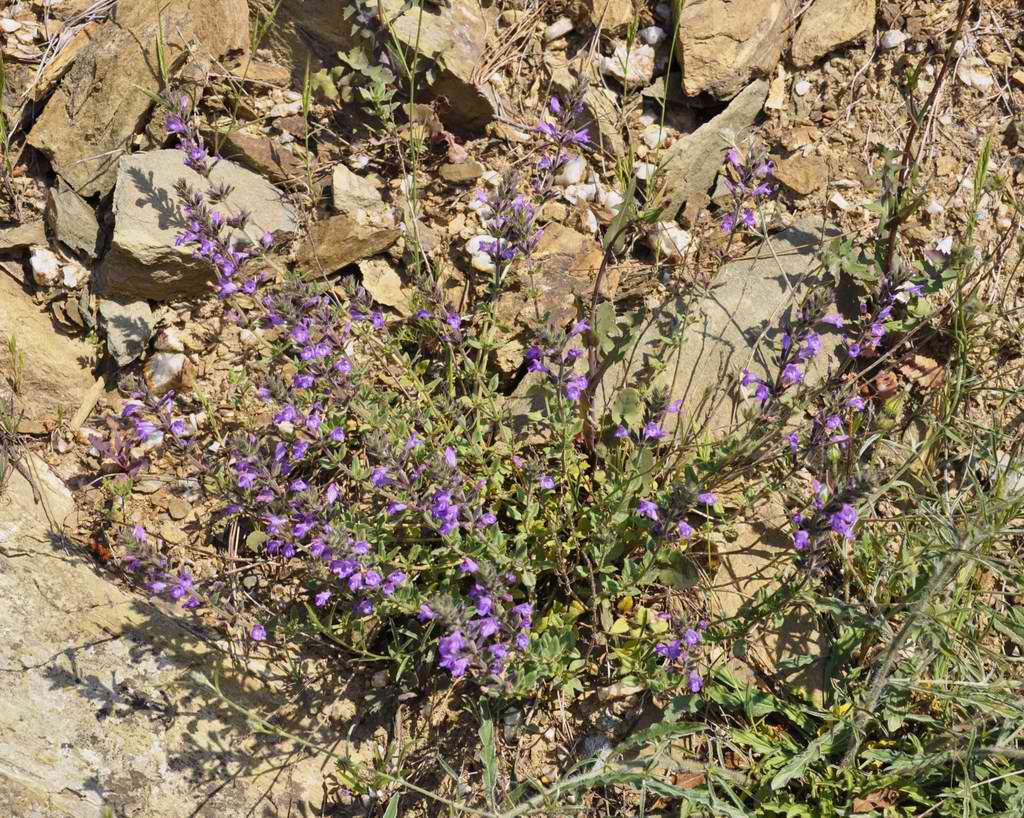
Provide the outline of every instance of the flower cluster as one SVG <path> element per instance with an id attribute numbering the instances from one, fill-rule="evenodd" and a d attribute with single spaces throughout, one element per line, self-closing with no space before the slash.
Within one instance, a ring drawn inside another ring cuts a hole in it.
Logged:
<path id="1" fill-rule="evenodd" d="M 540 120 L 535 130 L 543 136 L 546 144 L 543 154 L 536 166 L 545 173 L 537 182 L 538 191 L 543 193 L 548 189 L 557 171 L 575 157 L 575 149 L 589 144 L 590 140 L 587 128 L 576 128 L 576 119 L 583 111 L 583 100 L 586 90 L 586 82 L 581 80 L 563 100 L 556 96 L 551 97 L 548 104 L 549 116 Z"/>
<path id="2" fill-rule="evenodd" d="M 178 97 L 176 104 L 172 101 L 169 106 L 175 112 L 168 115 L 166 119 L 166 129 L 168 133 L 179 136 L 179 147 L 184 154 L 184 164 L 204 177 L 208 177 L 210 172 L 219 160 L 219 157 L 211 156 L 202 136 L 194 122 L 192 101 L 184 94 Z"/>
<path id="3" fill-rule="evenodd" d="M 468 603 L 441 601 L 421 604 L 418 617 L 422 622 L 437 621 L 447 627 L 447 634 L 438 640 L 439 664 L 454 678 L 462 677 L 470 670 L 501 678 L 513 656 L 526 650 L 530 642 L 533 608 L 529 602 L 516 602 L 510 589 L 519 581 L 514 573 L 499 574 L 490 567 L 483 568 L 474 560 L 467 558 L 459 564 L 459 570 L 472 582 L 467 594 Z"/>
<path id="4" fill-rule="evenodd" d="M 729 234 L 743 226 L 753 230 L 757 224 L 756 209 L 761 202 L 772 194 L 774 189 L 770 181 L 774 167 L 768 159 L 763 147 L 751 147 L 744 157 L 736 146 L 727 151 L 727 173 L 723 177 L 723 183 L 732 198 L 732 203 L 728 212 L 722 217 L 722 229 Z"/>
<path id="5" fill-rule="evenodd" d="M 664 667 L 668 672 L 685 676 L 688 688 L 693 694 L 701 691 L 704 685 L 704 679 L 694 666 L 694 654 L 702 641 L 702 633 L 707 627 L 707 622 L 702 620 L 698 625 L 698 629 L 686 628 L 680 635 L 673 639 L 660 642 L 655 646 L 655 653 L 664 659 Z"/>

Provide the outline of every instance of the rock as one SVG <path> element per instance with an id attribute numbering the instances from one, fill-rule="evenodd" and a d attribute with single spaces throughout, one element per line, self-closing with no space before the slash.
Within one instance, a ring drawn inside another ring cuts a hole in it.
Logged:
<path id="1" fill-rule="evenodd" d="M 81 195 L 107 194 L 114 185 L 120 158 L 153 104 L 150 94 L 160 94 L 162 87 L 157 53 L 158 35 L 162 30 L 164 62 L 174 71 L 190 56 L 215 60 L 231 51 L 244 51 L 249 45 L 248 7 L 245 0 L 173 0 L 159 4 L 136 0 L 119 4 L 116 19 L 108 21 L 84 47 L 46 105 L 29 134 L 28 142 L 47 156 L 58 173 Z"/>
<path id="2" fill-rule="evenodd" d="M 577 0 L 577 17 L 587 22 L 594 27 L 599 27 L 606 33 L 623 33 L 634 19 L 635 13 L 632 0 Z"/>
<path id="3" fill-rule="evenodd" d="M 472 181 L 479 178 L 486 170 L 480 162 L 473 160 L 468 161 L 455 164 L 445 164 L 440 167 L 439 172 L 442 177 L 447 181 L 454 183 L 462 183 Z"/>
<path id="4" fill-rule="evenodd" d="M 268 86 L 284 88 L 290 84 L 291 78 L 291 72 L 288 67 L 275 63 L 254 59 L 250 55 L 240 60 L 238 64 L 231 69 L 231 77 L 236 81 L 259 86 Z"/>
<path id="5" fill-rule="evenodd" d="M 30 265 L 34 282 L 41 287 L 49 287 L 54 285 L 60 280 L 60 261 L 54 253 L 45 247 L 37 247 L 32 250 L 30 258 Z"/>
<path id="6" fill-rule="evenodd" d="M 564 16 L 559 18 L 545 29 L 544 36 L 545 43 L 549 43 L 560 39 L 573 30 L 573 21 Z"/>
<path id="7" fill-rule="evenodd" d="M 334 210 L 338 213 L 353 216 L 359 211 L 372 212 L 383 210 L 386 206 L 378 189 L 370 180 L 354 173 L 343 164 L 339 164 L 334 167 L 332 178 L 332 198 Z"/>
<path id="8" fill-rule="evenodd" d="M 44 246 L 48 243 L 43 220 L 35 220 L 8 227 L 0 228 L 0 250 L 20 250 L 35 245 Z"/>
<path id="9" fill-rule="evenodd" d="M 690 134 L 677 141 L 669 150 L 665 159 L 664 217 L 672 220 L 683 206 L 694 200 L 700 200 L 707 195 L 722 167 L 729 144 L 722 134 L 731 132 L 736 137 L 752 125 L 762 108 L 767 95 L 768 83 L 759 79 L 743 90 L 724 111 Z"/>
<path id="10" fill-rule="evenodd" d="M 811 83 L 805 79 L 801 79 L 794 84 L 793 89 L 795 96 L 802 97 L 809 93 L 812 87 Z"/>
<path id="11" fill-rule="evenodd" d="M 245 232 L 234 231 L 236 237 L 257 241 L 264 231 L 294 231 L 297 226 L 293 212 L 283 200 L 279 191 L 263 178 L 226 160 L 218 162 L 207 180 L 183 165 L 180 151 L 158 150 L 126 156 L 121 160 L 113 203 L 114 229 L 111 248 L 98 270 L 97 292 L 104 295 L 117 295 L 163 301 L 206 294 L 214 277 L 212 264 L 194 257 L 191 247 L 175 247 L 175 239 L 183 225 L 174 191 L 175 183 L 181 178 L 199 191 L 207 190 L 210 183 L 231 185 L 233 191 L 218 208 L 221 212 L 234 213 L 245 210 L 252 214 Z"/>
<path id="12" fill-rule="evenodd" d="M 156 395 L 161 395 L 173 389 L 177 392 L 184 392 L 189 390 L 194 383 L 195 373 L 195 367 L 183 353 L 158 351 L 149 357 L 144 364 L 143 371 L 146 384 L 150 391 Z"/>
<path id="13" fill-rule="evenodd" d="M 505 291 L 498 299 L 497 310 L 499 320 L 509 325 L 516 325 L 524 321 L 535 323 L 535 318 L 561 328 L 576 318 L 574 295 L 589 301 L 604 254 L 601 246 L 594 238 L 560 224 L 553 223 L 546 226 L 533 254 L 536 272 L 524 272 L 520 275 L 522 291 Z M 613 265 L 607 271 L 599 291 L 601 298 L 612 299 L 616 293 L 619 281 L 619 272 Z"/>
<path id="14" fill-rule="evenodd" d="M 167 327 L 158 334 L 154 342 L 154 348 L 159 351 L 168 352 L 176 352 L 180 353 L 185 351 L 185 345 L 180 332 L 176 329 L 172 327 Z"/>
<path id="15" fill-rule="evenodd" d="M 795 0 L 690 0 L 682 7 L 677 34 L 676 58 L 682 71 L 682 85 L 687 96 L 707 93 L 721 100 L 733 99 L 754 78 L 769 76 L 775 69 L 785 47 L 799 2 Z"/>
<path id="16" fill-rule="evenodd" d="M 85 200 L 69 187 L 61 185 L 48 190 L 47 198 L 46 219 L 55 238 L 72 250 L 82 254 L 91 259 L 97 258 L 100 247 L 100 227 L 94 211 Z"/>
<path id="17" fill-rule="evenodd" d="M 665 40 L 667 35 L 664 29 L 658 26 L 649 26 L 639 30 L 638 34 L 643 42 L 651 46 L 655 46 Z"/>
<path id="18" fill-rule="evenodd" d="M 52 60 L 47 63 L 37 81 L 30 90 L 32 98 L 37 102 L 44 99 L 53 87 L 64 75 L 76 59 L 78 55 L 97 35 L 102 29 L 102 23 L 91 21 L 80 27 L 67 43 L 60 49 Z"/>
<path id="19" fill-rule="evenodd" d="M 363 224 L 346 215 L 338 215 L 322 221 L 313 226 L 297 257 L 297 263 L 311 272 L 324 275 L 333 273 L 349 264 L 385 251 L 398 240 L 401 233 L 397 228 Z"/>
<path id="20" fill-rule="evenodd" d="M 802 688 L 810 700 L 820 705 L 824 697 L 829 640 L 819 628 L 814 610 L 805 605 L 797 605 L 789 608 L 778 623 L 765 618 L 744 641 L 742 657 L 730 656 L 727 661 L 732 670 L 739 676 L 755 684 L 758 671 L 765 672 L 785 689 Z M 724 549 L 709 599 L 713 616 L 730 620 L 743 615 L 758 593 L 770 593 L 778 588 L 784 565 L 789 563 L 793 542 L 787 533 L 788 515 L 779 507 L 757 508 L 757 515 L 736 524 L 737 539 Z"/>
<path id="21" fill-rule="evenodd" d="M 669 400 L 683 400 L 679 423 L 693 424 L 716 435 L 726 430 L 753 401 L 742 396 L 738 384 L 743 367 L 763 376 L 762 356 L 751 356 L 756 341 L 789 295 L 785 276 L 797 287 L 817 269 L 817 249 L 822 237 L 820 225 L 809 219 L 773 236 L 771 248 L 763 245 L 747 257 L 723 266 L 708 296 L 691 308 L 699 315 L 687 329 L 679 351 L 672 354 L 656 383 L 669 389 Z M 595 392 L 595 406 L 598 416 L 627 382 L 644 381 L 647 362 L 665 358 L 663 336 L 682 320 L 683 301 L 670 302 L 653 311 L 641 311 L 629 316 L 633 326 L 643 329 L 639 340 L 622 347 Z M 825 351 L 838 344 L 841 332 L 827 325 L 819 328 Z M 777 334 L 769 331 L 763 343 L 778 345 Z M 810 369 L 807 377 L 812 382 L 824 369 Z M 839 234 L 830 229 L 828 238 Z"/>
<path id="22" fill-rule="evenodd" d="M 900 46 L 908 39 L 908 35 L 901 31 L 897 30 L 889 30 L 884 32 L 880 39 L 880 47 L 884 50 L 891 50 Z"/>
<path id="23" fill-rule="evenodd" d="M 371 296 L 376 303 L 394 308 L 405 317 L 412 314 L 410 294 L 404 288 L 402 279 L 387 260 L 379 258 L 361 260 L 358 265 L 361 273 L 362 285 Z"/>
<path id="24" fill-rule="evenodd" d="M 582 155 L 578 155 L 571 158 L 560 167 L 554 179 L 555 184 L 568 187 L 569 186 L 577 185 L 583 180 L 587 167 L 586 159 Z"/>
<path id="25" fill-rule="evenodd" d="M 280 672 L 250 659 L 248 668 L 225 659 L 226 640 L 200 639 L 169 603 L 154 602 L 122 590 L 99 572 L 84 546 L 61 535 L 65 522 L 74 523 L 76 500 L 42 460 L 29 455 L 28 462 L 41 502 L 35 503 L 32 485 L 15 469 L 0 501 L 0 610 L 3 638 L 0 642 L 0 664 L 6 671 L 0 707 L 0 795 L 5 815 L 20 818 L 99 818 L 104 814 L 156 818 L 179 818 L 183 815 L 260 815 L 281 811 L 312 815 L 322 811 L 322 779 L 318 761 L 290 742 L 254 735 L 243 716 L 230 711 L 194 674 L 217 675 L 226 697 L 260 713 L 275 708 L 281 695 L 257 680 Z M 292 726 L 318 742 L 331 740 L 310 714 L 295 709 L 286 716 Z M 366 753 L 352 743 L 341 752 Z"/>
<path id="26" fill-rule="evenodd" d="M 81 339 L 68 337 L 55 329 L 53 321 L 44 309 L 36 305 L 18 283 L 5 276 L 0 276 L 0 388 L 0 397 L 6 398 L 15 386 L 18 408 L 31 420 L 55 419 L 59 416 L 71 417 L 95 381 L 92 372 L 95 356 L 94 346 Z M 11 360 L 8 342 L 13 337 L 20 362 Z"/>
<path id="27" fill-rule="evenodd" d="M 876 0 L 816 0 L 801 17 L 790 54 L 793 63 L 800 67 L 807 67 L 839 47 L 859 41 L 873 31 L 876 12 Z"/>
<path id="28" fill-rule="evenodd" d="M 777 159 L 775 163 L 774 176 L 783 185 L 798 195 L 805 196 L 823 188 L 827 182 L 828 174 L 828 166 L 825 160 L 818 156 L 804 156 L 797 153 L 787 158 Z"/>
<path id="29" fill-rule="evenodd" d="M 98 308 L 101 323 L 106 332 L 108 349 L 118 366 L 123 367 L 142 355 L 154 331 L 154 320 L 149 304 L 145 301 L 114 296 L 99 299 Z"/>
<path id="30" fill-rule="evenodd" d="M 674 222 L 658 222 L 651 230 L 648 235 L 649 244 L 654 251 L 659 254 L 662 259 L 674 262 L 683 261 L 687 249 L 691 241 L 691 234 Z"/>
<path id="31" fill-rule="evenodd" d="M 493 119 L 496 111 L 492 90 L 477 84 L 476 75 L 488 45 L 486 34 L 496 31 L 498 11 L 494 5 L 486 7 L 473 0 L 449 0 L 442 9 L 429 6 L 408 8 L 402 0 L 381 0 L 380 10 L 390 21 L 389 34 L 405 47 L 437 62 L 440 70 L 434 82 L 424 89 L 432 99 L 448 98 L 449 104 L 443 119 L 452 126 L 467 129 L 480 129 Z"/>
<path id="32" fill-rule="evenodd" d="M 240 131 L 232 131 L 225 134 L 208 136 L 210 143 L 218 147 L 220 155 L 267 178 L 273 183 L 285 185 L 303 177 L 306 171 L 306 164 L 293 153 L 282 146 L 278 140 L 264 135 L 253 135 Z"/>
<path id="33" fill-rule="evenodd" d="M 655 53 L 653 47 L 643 44 L 633 43 L 632 48 L 620 43 L 614 47 L 612 56 L 602 58 L 601 65 L 603 73 L 614 77 L 620 81 L 629 85 L 650 83 L 653 78 L 655 67 Z"/>

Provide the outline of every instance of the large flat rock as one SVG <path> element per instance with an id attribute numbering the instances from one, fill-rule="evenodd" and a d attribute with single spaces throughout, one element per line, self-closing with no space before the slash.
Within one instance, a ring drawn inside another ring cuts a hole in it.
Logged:
<path id="1" fill-rule="evenodd" d="M 747 401 L 738 388 L 743 367 L 761 375 L 768 371 L 771 353 L 779 348 L 779 321 L 791 307 L 790 288 L 809 283 L 819 274 L 818 253 L 824 236 L 820 225 L 809 219 L 780 232 L 747 256 L 723 266 L 706 296 L 691 305 L 675 300 L 655 310 L 638 312 L 629 317 L 634 328 L 631 341 L 624 342 L 595 392 L 595 405 L 599 413 L 624 385 L 644 384 L 650 380 L 651 364 L 665 360 L 665 367 L 654 383 L 667 389 L 671 400 L 682 399 L 681 422 L 697 424 L 716 434 L 727 430 L 742 417 L 742 408 Z M 676 352 L 668 352 L 666 338 L 684 322 L 689 322 L 681 345 Z M 840 331 L 824 326 L 818 328 L 826 351 L 838 343 Z"/>
<path id="2" fill-rule="evenodd" d="M 351 716 L 358 711 L 339 683 L 329 702 L 308 696 L 298 705 L 289 705 L 278 672 L 269 662 L 234 654 L 232 647 L 173 610 L 126 593 L 97 572 L 81 547 L 65 543 L 57 531 L 74 509 L 74 498 L 40 459 L 25 458 L 45 506 L 35 503 L 30 483 L 16 471 L 0 498 L 0 672 L 4 693 L 0 700 L 0 801 L 3 814 L 12 818 L 100 818 L 105 807 L 114 815 L 136 818 L 242 818 L 246 816 L 309 816 L 321 814 L 323 759 L 310 758 L 287 741 L 257 734 L 236 714 L 193 678 L 193 671 L 220 675 L 224 695 L 264 716 L 276 710 L 275 723 L 344 754 L 353 745 L 336 740 L 348 730 L 322 717 L 328 705 Z"/>
<path id="3" fill-rule="evenodd" d="M 183 164 L 181 151 L 167 149 L 140 153 L 124 157 L 120 161 L 113 205 L 115 224 L 111 248 L 98 271 L 97 291 L 104 295 L 115 295 L 163 301 L 206 294 L 214 277 L 213 264 L 194 257 L 192 248 L 175 246 L 175 239 L 185 226 L 173 188 L 180 178 L 196 189 L 204 192 L 213 184 L 227 184 L 234 189 L 216 209 L 226 215 L 248 210 L 251 216 L 244 235 L 236 230 L 237 238 L 257 241 L 264 231 L 294 231 L 297 226 L 294 213 L 284 200 L 280 191 L 261 176 L 225 160 L 218 162 L 207 180 Z"/>
<path id="4" fill-rule="evenodd" d="M 95 348 L 84 340 L 63 334 L 46 310 L 35 304 L 18 283 L 5 275 L 0 275 L 0 396 L 7 396 L 16 387 L 17 404 L 27 419 L 36 421 L 55 420 L 62 411 L 65 417 L 71 417 L 94 382 L 92 371 L 95 361 Z M 13 336 L 19 361 L 13 361 L 8 344 Z"/>
<path id="5" fill-rule="evenodd" d="M 28 135 L 28 142 L 48 156 L 55 170 L 81 195 L 107 194 L 114 185 L 119 159 L 127 149 L 134 134 L 141 129 L 153 104 L 150 94 L 159 94 L 163 85 L 159 70 L 158 45 L 162 31 L 166 64 L 172 71 L 183 65 L 191 52 L 201 59 L 217 58 L 233 51 L 244 51 L 249 45 L 248 5 L 245 0 L 119 0 L 111 18 L 82 49 Z"/>

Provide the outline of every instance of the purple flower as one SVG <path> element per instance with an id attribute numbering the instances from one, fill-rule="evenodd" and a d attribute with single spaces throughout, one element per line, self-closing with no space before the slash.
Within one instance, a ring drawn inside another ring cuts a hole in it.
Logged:
<path id="1" fill-rule="evenodd" d="M 792 432 L 785 438 L 789 445 L 791 451 L 795 453 L 797 451 L 799 443 L 799 434 L 796 432 Z"/>
<path id="2" fill-rule="evenodd" d="M 655 647 L 655 652 L 659 655 L 663 657 L 669 662 L 674 662 L 680 660 L 683 655 L 683 650 L 681 641 L 678 639 L 663 643 L 658 643 Z"/>
<path id="3" fill-rule="evenodd" d="M 695 530 L 685 521 L 680 521 L 677 525 L 677 531 L 680 538 L 684 540 L 689 540 L 692 536 Z"/>
<path id="4" fill-rule="evenodd" d="M 721 225 L 723 231 L 728 233 L 733 231 L 735 227 L 735 217 L 733 213 L 726 213 L 722 219 Z"/>
<path id="5" fill-rule="evenodd" d="M 449 468 L 454 469 L 457 467 L 457 458 L 456 453 L 453 448 L 449 446 L 444 450 L 444 459 Z"/>
<path id="6" fill-rule="evenodd" d="M 322 607 L 326 605 L 332 594 L 329 590 L 318 592 L 313 600 L 316 607 Z"/>
<path id="7" fill-rule="evenodd" d="M 466 557 L 459 565 L 459 572 L 465 574 L 471 574 L 475 573 L 479 570 L 479 566 L 473 559 Z"/>
<path id="8" fill-rule="evenodd" d="M 835 533 L 839 534 L 848 540 L 854 539 L 853 528 L 858 519 L 858 514 L 851 504 L 843 504 L 839 511 L 832 514 L 829 520 L 830 527 Z"/>
<path id="9" fill-rule="evenodd" d="M 702 503 L 708 505 L 715 505 L 717 502 L 717 497 L 712 491 L 705 491 L 697 494 L 697 500 Z"/>
<path id="10" fill-rule="evenodd" d="M 250 635 L 253 641 L 261 641 L 265 640 L 267 636 L 267 632 L 265 628 L 262 624 L 257 623 L 251 628 Z"/>
<path id="11" fill-rule="evenodd" d="M 436 616 L 433 610 L 426 604 L 421 604 L 416 618 L 420 621 L 426 621 L 433 620 Z"/>
<path id="12" fill-rule="evenodd" d="M 555 488 L 555 481 L 550 476 L 545 474 L 540 476 L 538 483 L 541 488 L 545 490 L 551 490 Z"/>
<path id="13" fill-rule="evenodd" d="M 821 320 L 823 322 L 831 325 L 837 328 L 842 328 L 845 324 L 845 319 L 840 313 L 832 313 L 824 316 Z"/>
<path id="14" fill-rule="evenodd" d="M 618 439 L 629 438 L 629 432 L 627 428 L 623 425 L 619 424 L 614 432 L 614 436 Z"/>
<path id="15" fill-rule="evenodd" d="M 657 424 L 653 421 L 649 421 L 644 425 L 642 433 L 645 440 L 658 440 L 665 436 L 664 430 Z"/>
<path id="16" fill-rule="evenodd" d="M 583 391 L 587 388 L 588 382 L 586 377 L 582 375 L 578 375 L 568 380 L 565 385 L 566 396 L 572 401 L 578 401 Z"/>
<path id="17" fill-rule="evenodd" d="M 658 521 L 658 512 L 656 504 L 649 500 L 645 499 L 641 499 L 638 503 L 637 509 L 637 513 L 641 516 L 647 517 L 654 521 Z"/>
<path id="18" fill-rule="evenodd" d="M 461 632 L 457 630 L 440 639 L 438 644 L 439 646 L 440 666 L 448 670 L 453 678 L 461 677 L 465 672 L 468 666 L 468 659 L 460 655 L 465 648 L 466 644 Z"/>
<path id="19" fill-rule="evenodd" d="M 785 366 L 782 373 L 782 381 L 785 386 L 791 386 L 802 381 L 804 376 L 802 370 L 796 365 L 791 363 Z"/>
<path id="20" fill-rule="evenodd" d="M 802 529 L 798 529 L 793 536 L 793 541 L 794 547 L 798 550 L 803 550 L 809 545 L 810 537 L 808 532 Z"/>
<path id="21" fill-rule="evenodd" d="M 847 352 L 850 358 L 858 358 L 862 350 L 861 344 L 857 343 L 850 343 L 847 347 Z"/>
<path id="22" fill-rule="evenodd" d="M 859 396 L 855 396 L 846 401 L 846 406 L 855 410 L 856 411 L 862 411 L 866 406 L 864 399 Z"/>
<path id="23" fill-rule="evenodd" d="M 688 685 L 691 692 L 696 693 L 700 692 L 703 687 L 703 679 L 697 671 L 691 670 L 688 676 Z"/>

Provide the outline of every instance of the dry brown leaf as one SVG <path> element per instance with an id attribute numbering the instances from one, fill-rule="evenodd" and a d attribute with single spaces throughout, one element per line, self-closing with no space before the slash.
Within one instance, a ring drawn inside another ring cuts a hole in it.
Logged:
<path id="1" fill-rule="evenodd" d="M 924 390 L 939 389 L 945 382 L 945 370 L 942 364 L 927 356 L 916 354 L 904 361 L 900 369 L 901 373 Z"/>
<path id="2" fill-rule="evenodd" d="M 852 809 L 853 813 L 865 813 L 892 805 L 890 798 L 890 792 L 887 790 L 880 790 L 868 794 L 863 798 L 853 798 Z"/>
<path id="3" fill-rule="evenodd" d="M 875 393 L 880 400 L 887 400 L 897 394 L 899 390 L 899 383 L 895 373 L 889 370 L 885 370 L 874 379 Z"/>

